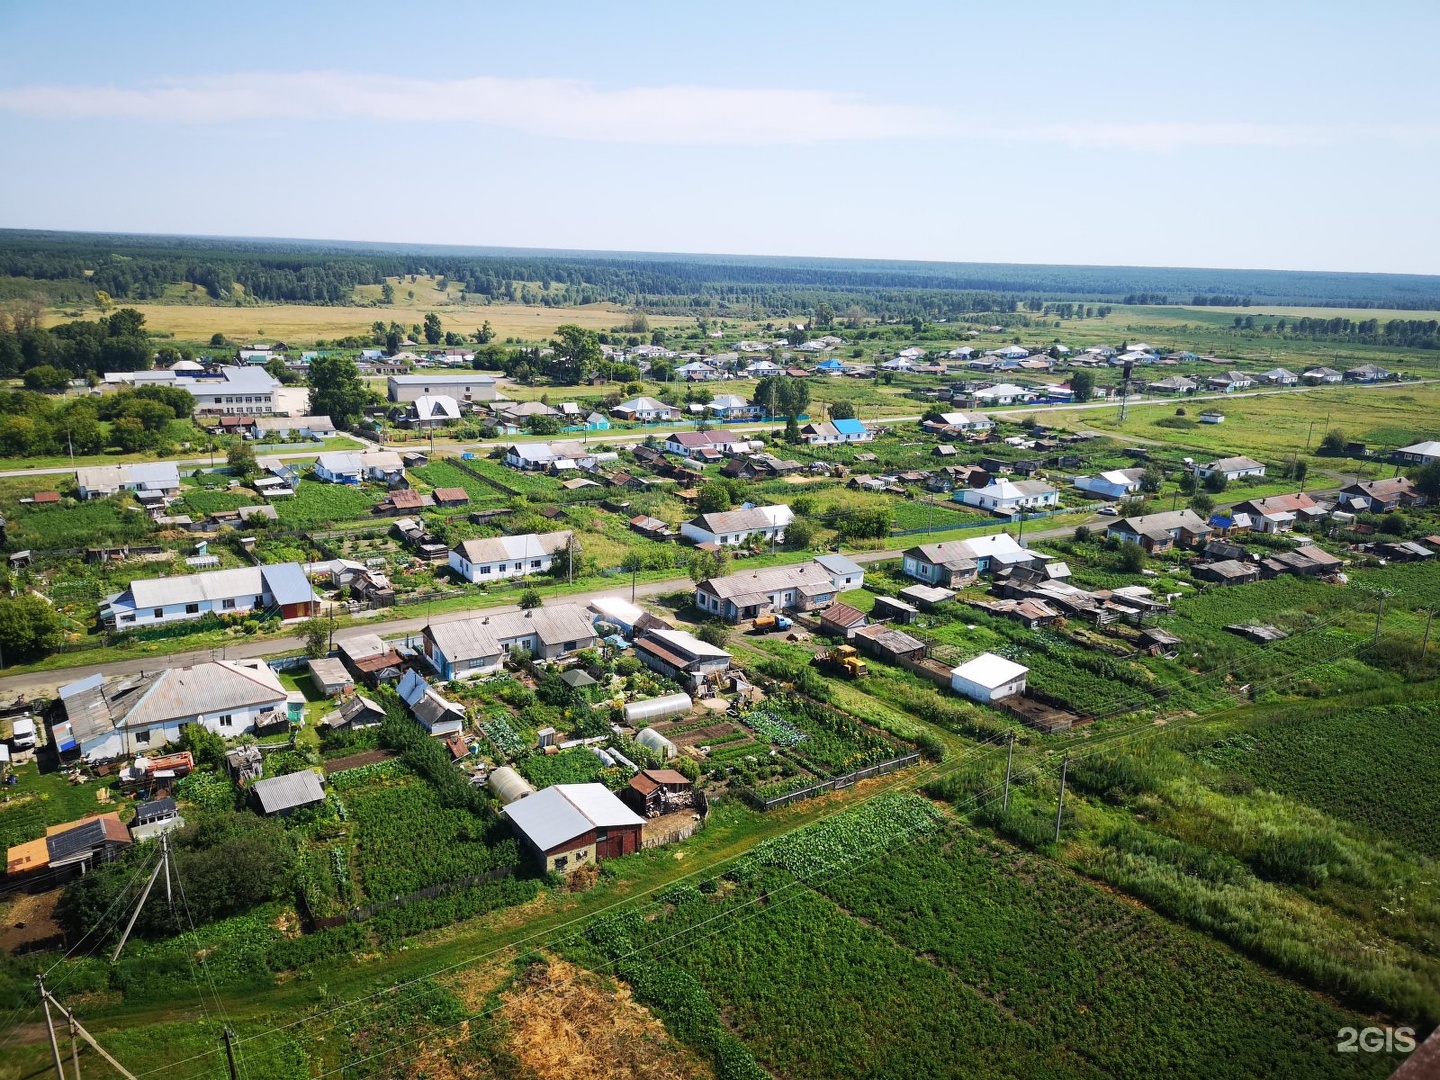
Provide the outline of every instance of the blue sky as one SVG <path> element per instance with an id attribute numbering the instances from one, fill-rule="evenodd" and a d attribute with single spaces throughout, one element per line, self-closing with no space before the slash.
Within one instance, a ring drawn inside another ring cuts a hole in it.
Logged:
<path id="1" fill-rule="evenodd" d="M 0 0 L 0 226 L 580 248 L 996 261 L 1259 267 L 1439 273 L 1440 73 L 1430 54 L 1440 23 L 1438 3 L 1086 4 L 843 3 L 591 4 L 28 3 Z"/>

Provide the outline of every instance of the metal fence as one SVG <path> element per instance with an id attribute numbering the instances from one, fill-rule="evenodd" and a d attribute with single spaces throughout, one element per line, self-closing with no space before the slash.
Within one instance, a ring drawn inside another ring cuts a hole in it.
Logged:
<path id="1" fill-rule="evenodd" d="M 917 751 L 912 753 L 854 771 L 793 792 L 764 799 L 748 787 L 741 789 L 740 794 L 757 809 L 766 812 L 833 791 L 842 790 L 863 780 L 913 766 L 919 762 L 921 756 Z"/>

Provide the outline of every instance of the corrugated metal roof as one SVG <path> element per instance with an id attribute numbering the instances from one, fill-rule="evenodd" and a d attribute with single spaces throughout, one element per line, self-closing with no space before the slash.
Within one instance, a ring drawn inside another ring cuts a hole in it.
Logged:
<path id="1" fill-rule="evenodd" d="M 644 824 L 643 820 L 632 812 L 601 784 L 563 784 L 550 787 L 507 806 L 505 812 L 520 831 L 540 850 L 549 851 L 594 829 Z"/>
<path id="2" fill-rule="evenodd" d="M 137 728 L 156 726 L 168 721 L 201 715 L 220 715 L 240 709 L 268 705 L 283 709 L 287 701 L 287 693 L 273 670 L 263 663 L 256 662 L 253 666 L 230 661 L 206 662 L 189 668 L 168 669 L 162 672 L 151 687 L 128 711 L 120 722 L 126 727 Z"/>
<path id="3" fill-rule="evenodd" d="M 1028 668 L 992 653 L 987 652 L 953 669 L 951 674 L 988 689 L 995 689 L 1028 673 Z"/>
<path id="4" fill-rule="evenodd" d="M 463 541 L 452 549 L 458 553 L 469 563 L 481 565 L 500 562 L 540 559 L 546 555 L 551 555 L 567 547 L 573 534 L 569 529 L 539 534 L 525 534 Z"/>
<path id="5" fill-rule="evenodd" d="M 313 772 L 306 770 L 287 775 L 256 781 L 252 789 L 263 813 L 270 814 L 315 803 L 324 800 L 324 794 L 319 777 Z"/>
<path id="6" fill-rule="evenodd" d="M 261 571 L 266 585 L 276 604 L 283 605 L 310 603 L 317 599 L 313 590 L 301 567 L 297 563 L 292 562 L 261 567 Z"/>

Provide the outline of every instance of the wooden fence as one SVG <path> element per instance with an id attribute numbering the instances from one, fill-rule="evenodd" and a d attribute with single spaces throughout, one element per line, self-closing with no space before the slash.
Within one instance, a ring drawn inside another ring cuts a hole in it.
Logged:
<path id="1" fill-rule="evenodd" d="M 919 762 L 921 756 L 917 751 L 912 753 L 854 771 L 796 791 L 766 799 L 748 788 L 741 789 L 740 794 L 757 809 L 766 812 L 833 791 L 842 790 L 863 780 L 913 766 Z"/>

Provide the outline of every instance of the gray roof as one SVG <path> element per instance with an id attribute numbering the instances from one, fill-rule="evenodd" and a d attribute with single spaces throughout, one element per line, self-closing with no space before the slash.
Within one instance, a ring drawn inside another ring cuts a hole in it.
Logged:
<path id="1" fill-rule="evenodd" d="M 851 575 L 863 572 L 863 568 L 852 560 L 840 554 L 827 554 L 816 557 L 812 560 L 834 575 Z"/>
<path id="2" fill-rule="evenodd" d="M 461 541 L 452 549 L 473 565 L 497 562 L 530 560 L 553 554 L 567 547 L 573 534 L 569 529 L 538 534 L 528 534 Z"/>
<path id="3" fill-rule="evenodd" d="M 506 806 L 504 811 L 517 829 L 541 851 L 549 851 L 596 828 L 644 825 L 643 821 L 601 784 L 560 784 L 548 788 Z"/>
<path id="4" fill-rule="evenodd" d="M 504 642 L 533 635 L 546 645 L 562 645 L 569 642 L 592 642 L 596 636 L 593 623 L 580 606 L 570 603 L 433 624 L 425 630 L 451 663 L 499 655 L 505 649 Z"/>
<path id="5" fill-rule="evenodd" d="M 284 707 L 288 695 L 275 674 L 266 664 L 256 662 L 212 661 L 185 668 L 172 668 L 120 678 L 107 682 L 98 674 L 60 688 L 60 695 L 75 738 L 83 742 L 121 728 L 141 729 L 200 715 L 217 715 L 240 709 L 268 705 L 278 708 Z"/>
<path id="6" fill-rule="evenodd" d="M 257 417 L 254 421 L 254 427 L 259 431 L 288 431 L 299 430 L 322 431 L 333 431 L 337 429 L 330 416 L 300 416 L 298 417 Z"/>
<path id="7" fill-rule="evenodd" d="M 706 532 L 717 536 L 732 533 L 744 533 L 767 530 L 774 527 L 770 517 L 757 508 L 702 514 L 691 520 L 690 524 L 699 528 Z"/>
<path id="8" fill-rule="evenodd" d="M 495 379 L 487 374 L 464 371 L 460 372 L 437 372 L 415 375 L 389 375 L 389 381 L 399 386 L 456 385 L 474 384 L 479 385 L 495 384 Z"/>
<path id="9" fill-rule="evenodd" d="M 75 472 L 77 485 L 90 490 L 105 490 L 126 485 L 139 485 L 159 489 L 177 489 L 180 483 L 177 465 L 173 462 L 154 462 L 123 465 L 111 465 L 76 468 Z"/>
<path id="10" fill-rule="evenodd" d="M 1239 471 L 1246 471 L 1258 468 L 1264 468 L 1264 464 L 1246 456 L 1233 456 L 1219 459 L 1199 467 L 1203 469 L 1224 472 Z"/>
<path id="11" fill-rule="evenodd" d="M 822 582 L 827 586 L 831 585 L 828 573 L 812 562 L 788 566 L 780 566 L 740 572 L 724 577 L 707 579 L 699 587 L 723 600 L 749 596 L 761 596 L 780 591 L 798 589 L 802 584 Z"/>
<path id="12" fill-rule="evenodd" d="M 323 801 L 324 794 L 319 777 L 313 772 L 306 770 L 287 775 L 255 781 L 252 790 L 264 814 L 271 814 Z"/>
<path id="13" fill-rule="evenodd" d="M 227 598 L 272 595 L 276 603 L 287 604 L 310 602 L 317 599 L 301 567 L 294 562 L 258 567 L 245 567 L 169 577 L 133 580 L 126 590 L 113 598 L 110 603 L 119 607 L 147 608 L 220 601 Z"/>

